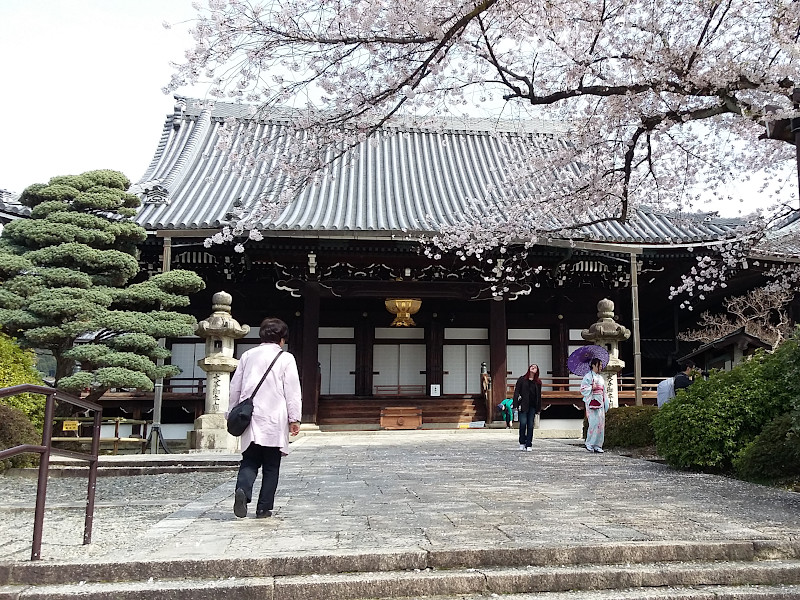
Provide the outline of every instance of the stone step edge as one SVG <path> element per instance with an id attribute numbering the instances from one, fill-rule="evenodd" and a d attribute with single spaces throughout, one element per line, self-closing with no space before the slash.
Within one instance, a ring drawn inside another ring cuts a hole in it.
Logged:
<path id="1" fill-rule="evenodd" d="M 144 578 L 173 579 L 222 579 L 232 577 L 247 577 L 257 574 L 264 576 L 290 576 L 369 572 L 398 572 L 431 569 L 451 569 L 505 567 L 528 567 L 668 563 L 728 561 L 800 560 L 800 541 L 758 540 L 705 542 L 682 541 L 613 543 L 589 545 L 545 545 L 536 547 L 502 548 L 461 548 L 396 551 L 381 549 L 313 554 L 298 554 L 252 558 L 145 560 L 90 562 L 0 562 L 0 585 L 19 584 L 57 584 L 75 582 L 137 581 Z"/>
<path id="2" fill-rule="evenodd" d="M 99 600 L 112 597 L 116 600 L 139 599 L 144 594 L 151 600 L 160 598 L 202 600 L 215 600 L 230 597 L 239 600 L 259 599 L 280 600 L 356 600 L 412 597 L 439 598 L 455 595 L 474 594 L 505 596 L 513 594 L 550 594 L 562 592 L 644 590 L 655 588 L 689 589 L 704 587 L 719 599 L 715 586 L 736 587 L 740 593 L 734 598 L 741 600 L 744 586 L 800 585 L 800 561 L 773 561 L 753 563 L 735 561 L 726 563 L 627 565 L 598 565 L 548 568 L 544 567 L 438 570 L 271 577 L 232 577 L 212 580 L 206 579 L 165 580 L 152 577 L 145 581 L 106 583 L 81 582 L 69 584 L 29 586 L 0 586 L 0 600 L 42 599 L 57 600 L 79 597 L 83 600 Z"/>
<path id="3" fill-rule="evenodd" d="M 229 472 L 234 473 L 239 467 L 238 463 L 234 464 L 219 463 L 221 464 L 154 465 L 147 465 L 99 466 L 97 472 L 97 477 L 154 475 L 161 474 L 170 474 L 190 472 Z M 48 477 L 79 477 L 86 478 L 88 474 L 88 467 L 59 466 L 48 469 Z M 5 476 L 31 479 L 38 479 L 38 468 L 13 468 L 6 471 Z"/>

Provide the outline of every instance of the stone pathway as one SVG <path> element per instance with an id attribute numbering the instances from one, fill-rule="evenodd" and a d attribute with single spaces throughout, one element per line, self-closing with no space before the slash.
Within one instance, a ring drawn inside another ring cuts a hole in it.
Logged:
<path id="1" fill-rule="evenodd" d="M 253 504 L 248 519 L 236 519 L 232 512 L 235 471 L 212 473 L 188 471 L 182 473 L 98 478 L 93 544 L 82 546 L 86 479 L 78 477 L 50 479 L 44 529 L 42 561 L 65 562 L 139 561 L 257 557 L 348 552 L 507 548 L 653 541 L 800 540 L 800 494 L 764 487 L 713 475 L 679 472 L 657 463 L 611 454 L 588 454 L 576 440 L 535 440 L 533 453 L 519 452 L 515 431 L 499 430 L 410 431 L 307 434 L 292 444 L 292 453 L 283 461 L 274 518 L 255 520 Z M 0 477 L 0 563 L 29 561 L 36 480 L 12 476 Z M 151 461 L 160 459 L 145 455 L 132 460 Z"/>

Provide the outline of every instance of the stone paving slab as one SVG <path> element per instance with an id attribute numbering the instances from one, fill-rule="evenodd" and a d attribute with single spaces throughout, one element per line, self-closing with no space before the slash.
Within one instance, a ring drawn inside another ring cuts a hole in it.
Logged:
<path id="1" fill-rule="evenodd" d="M 520 452 L 514 431 L 488 429 L 307 434 L 292 444 L 291 454 L 283 460 L 274 517 L 256 520 L 252 508 L 247 519 L 236 519 L 232 513 L 235 472 L 166 474 L 99 478 L 92 545 L 82 546 L 84 482 L 81 478 L 50 479 L 42 552 L 43 562 L 159 561 L 181 559 L 227 559 L 312 554 L 323 552 L 432 551 L 455 549 L 495 549 L 652 542 L 756 540 L 800 541 L 800 494 L 712 475 L 674 471 L 665 465 L 616 455 L 587 453 L 577 440 L 536 439 L 531 453 Z M 0 564 L 29 561 L 36 481 L 5 475 L 0 482 Z M 174 455 L 125 456 L 124 461 L 175 461 Z M 213 460 L 213 455 L 184 455 L 195 461 Z"/>

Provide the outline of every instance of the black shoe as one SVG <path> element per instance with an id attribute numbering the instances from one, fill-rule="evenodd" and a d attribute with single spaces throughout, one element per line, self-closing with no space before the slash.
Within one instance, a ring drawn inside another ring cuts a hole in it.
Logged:
<path id="1" fill-rule="evenodd" d="M 267 518 L 272 516 L 272 511 L 270 510 L 266 510 L 262 511 L 258 510 L 256 514 L 256 518 Z"/>
<path id="2" fill-rule="evenodd" d="M 234 506 L 233 510 L 236 517 L 243 518 L 247 516 L 247 502 L 246 498 L 245 493 L 242 489 L 236 489 L 235 496 Z"/>

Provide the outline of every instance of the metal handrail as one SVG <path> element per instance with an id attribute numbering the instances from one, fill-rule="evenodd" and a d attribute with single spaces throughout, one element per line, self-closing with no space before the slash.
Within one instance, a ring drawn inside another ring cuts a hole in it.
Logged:
<path id="1" fill-rule="evenodd" d="M 26 393 L 42 394 L 46 397 L 44 426 L 41 446 L 26 444 L 0 451 L 0 460 L 25 453 L 37 453 L 41 454 L 38 477 L 31 560 L 41 560 L 42 533 L 50 458 L 52 453 L 89 462 L 89 473 L 83 544 L 90 544 L 91 540 L 94 511 L 99 445 L 102 416 L 102 406 L 52 388 L 30 384 L 22 384 L 6 388 L 0 389 L 0 398 Z M 94 412 L 91 454 L 87 454 L 54 448 L 51 442 L 56 399 Z"/>

